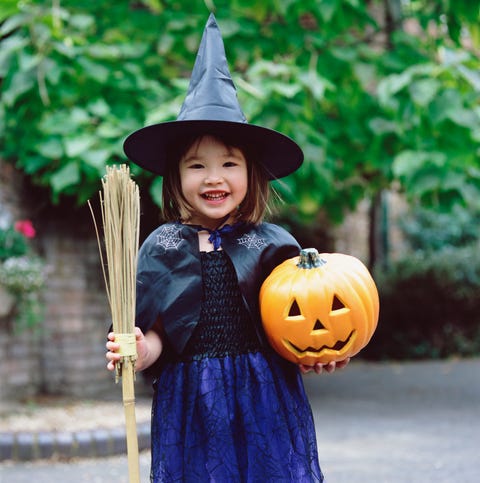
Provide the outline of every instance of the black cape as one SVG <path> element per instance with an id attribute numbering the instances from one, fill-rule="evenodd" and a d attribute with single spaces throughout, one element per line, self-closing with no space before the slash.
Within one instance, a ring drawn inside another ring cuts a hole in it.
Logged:
<path id="1" fill-rule="evenodd" d="M 136 323 L 144 333 L 151 328 L 159 316 L 168 341 L 175 351 L 181 354 L 199 320 L 203 290 L 202 286 L 201 265 L 197 229 L 193 226 L 176 223 L 168 223 L 162 225 L 150 234 L 140 249 L 138 257 Z M 242 225 L 232 232 L 222 237 L 222 248 L 230 258 L 235 268 L 244 302 L 254 322 L 261 341 L 265 343 L 260 317 L 258 302 L 259 291 L 262 283 L 274 268 L 285 260 L 298 255 L 300 248 L 296 240 L 285 229 L 273 224 L 264 223 L 257 225 Z"/>

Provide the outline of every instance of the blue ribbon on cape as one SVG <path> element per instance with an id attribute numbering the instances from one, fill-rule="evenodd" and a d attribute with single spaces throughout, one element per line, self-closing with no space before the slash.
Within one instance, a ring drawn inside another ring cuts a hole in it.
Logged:
<path id="1" fill-rule="evenodd" d="M 196 226 L 197 231 L 207 231 L 210 235 L 208 240 L 213 246 L 215 252 L 221 246 L 222 240 L 222 236 L 230 233 L 236 230 L 240 226 L 244 224 L 244 222 L 238 222 L 230 226 L 227 224 L 219 228 L 211 230 L 211 229 L 201 226 Z"/>

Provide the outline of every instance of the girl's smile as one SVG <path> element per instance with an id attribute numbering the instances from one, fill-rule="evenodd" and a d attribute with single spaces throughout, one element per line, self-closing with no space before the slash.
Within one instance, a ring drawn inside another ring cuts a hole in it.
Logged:
<path id="1" fill-rule="evenodd" d="M 223 201 L 228 195 L 228 193 L 224 192 L 214 191 L 216 192 L 211 191 L 213 192 L 206 192 L 202 194 L 202 197 L 207 200 L 213 203 Z"/>
<path id="2" fill-rule="evenodd" d="M 179 167 L 182 192 L 191 209 L 190 217 L 187 222 L 204 226 L 211 229 L 217 228 L 220 221 L 229 215 L 233 215 L 247 194 L 248 177 L 247 162 L 240 149 L 226 146 L 211 136 L 204 136 L 190 148 L 180 161 Z"/>

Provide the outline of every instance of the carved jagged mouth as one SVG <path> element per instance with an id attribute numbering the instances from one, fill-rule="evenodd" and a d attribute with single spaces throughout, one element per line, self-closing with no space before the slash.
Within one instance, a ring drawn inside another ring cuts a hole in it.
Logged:
<path id="1" fill-rule="evenodd" d="M 357 331 L 353 330 L 344 341 L 337 341 L 334 346 L 330 347 L 325 345 L 319 348 L 315 348 L 310 346 L 305 349 L 301 349 L 289 341 L 285 340 L 284 342 L 292 349 L 296 352 L 300 354 L 310 352 L 315 353 L 319 353 L 325 350 L 340 351 L 344 349 L 352 340 L 356 332 Z"/>

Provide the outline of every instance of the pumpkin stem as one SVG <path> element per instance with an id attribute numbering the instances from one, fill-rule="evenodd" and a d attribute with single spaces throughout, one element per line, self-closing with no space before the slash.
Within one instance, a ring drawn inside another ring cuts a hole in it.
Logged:
<path id="1" fill-rule="evenodd" d="M 318 252 L 315 248 L 307 248 L 300 251 L 300 258 L 297 267 L 304 269 L 310 269 L 319 267 L 324 265 L 328 262 L 321 258 Z"/>

